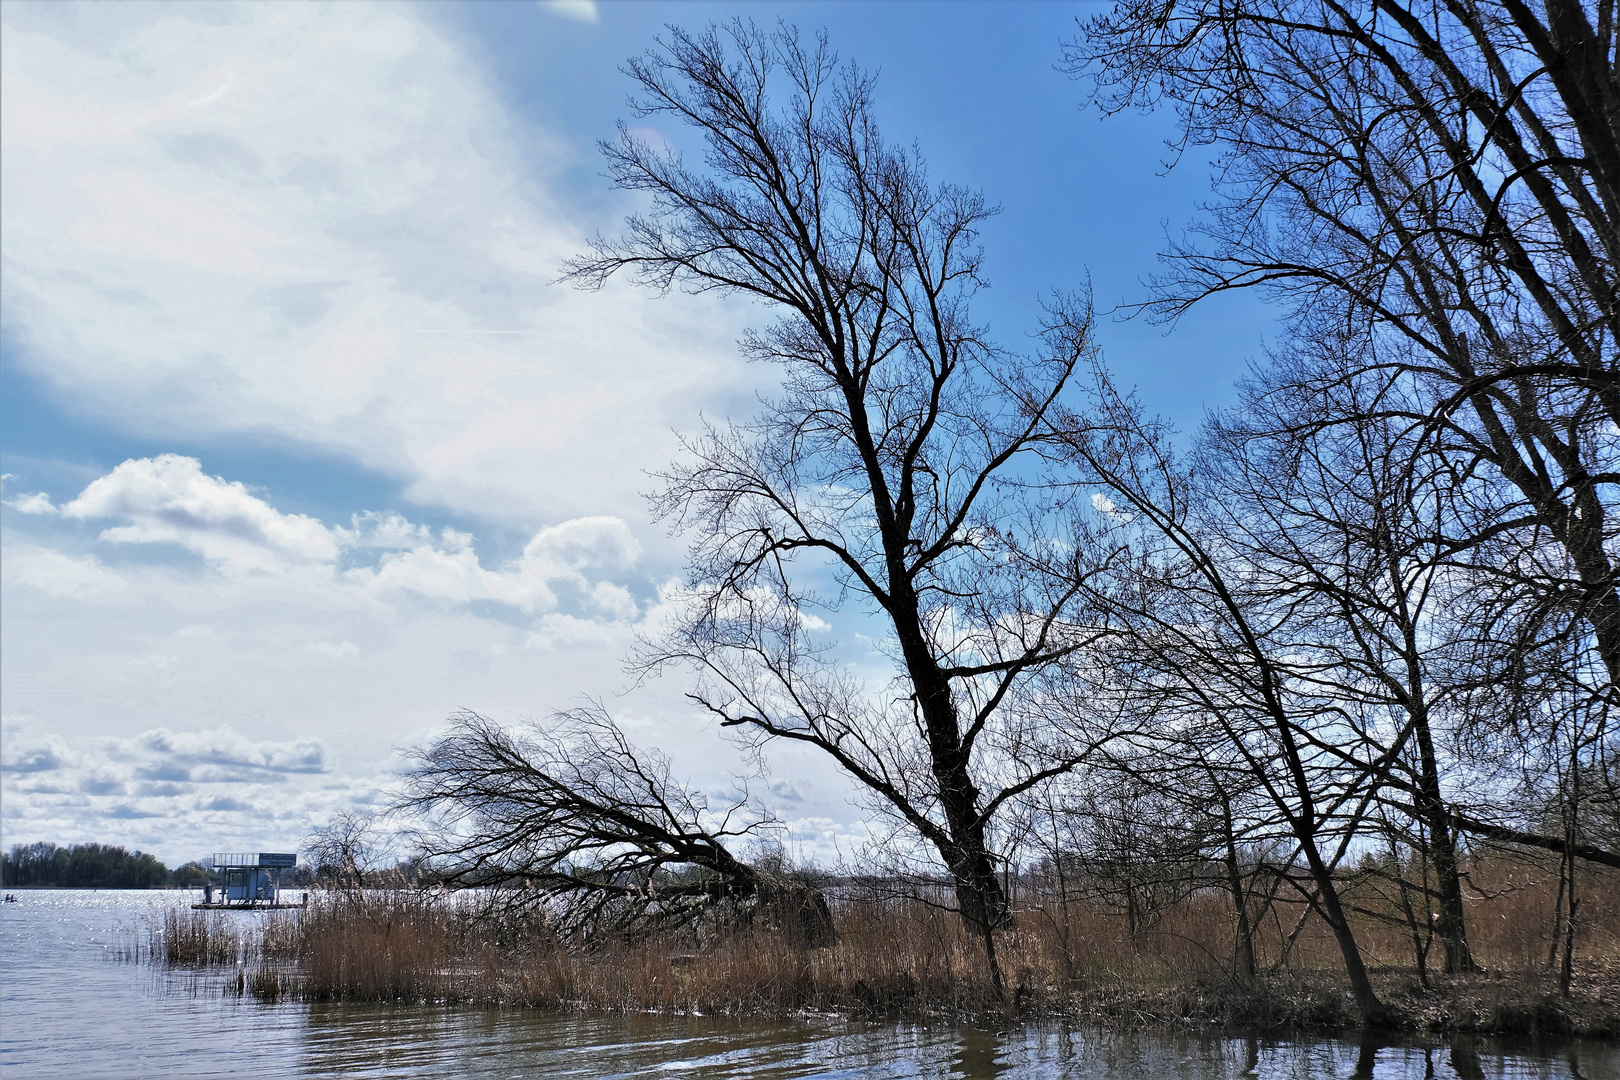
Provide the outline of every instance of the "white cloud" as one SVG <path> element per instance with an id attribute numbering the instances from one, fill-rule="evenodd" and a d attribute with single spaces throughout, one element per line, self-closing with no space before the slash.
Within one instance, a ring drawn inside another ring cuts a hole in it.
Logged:
<path id="1" fill-rule="evenodd" d="M 622 648 L 630 642 L 634 628 L 627 624 L 612 625 L 561 613 L 551 613 L 537 620 L 536 628 L 526 636 L 525 645 L 530 648 L 545 651 L 591 648 Z"/>
<path id="2" fill-rule="evenodd" d="M 553 558 L 576 568 L 626 569 L 633 566 L 642 553 L 642 548 L 624 521 L 613 517 L 596 516 L 575 519 L 540 530 L 524 549 L 524 556 Z"/>
<path id="3" fill-rule="evenodd" d="M 332 532 L 312 517 L 278 512 L 240 484 L 204 474 L 197 459 L 167 453 L 151 459 L 130 459 L 95 481 L 60 510 L 68 519 L 123 518 L 133 523 L 103 530 L 101 539 L 118 543 L 174 543 L 196 552 L 210 561 L 233 570 L 268 570 L 299 562 L 332 562 L 340 549 Z"/>
<path id="4" fill-rule="evenodd" d="M 306 738 L 283 742 L 250 739 L 224 726 L 211 730 L 176 733 L 166 728 L 152 729 L 127 740 L 107 739 L 103 744 L 109 757 L 117 761 L 132 761 L 145 771 L 208 768 L 239 768 L 278 773 L 319 773 L 329 771 L 324 746 L 320 739 Z"/>
<path id="5" fill-rule="evenodd" d="M 606 582 L 589 584 L 582 570 L 626 571 L 633 568 L 642 550 L 626 523 L 617 518 L 591 517 L 541 529 L 525 546 L 520 557 L 498 570 L 484 569 L 468 535 L 444 530 L 440 546 L 421 544 L 406 551 L 385 553 L 376 568 L 357 568 L 346 575 L 378 591 L 405 590 L 436 599 L 459 603 L 485 600 L 508 604 L 528 612 L 549 611 L 559 603 L 554 586 L 566 582 L 584 593 L 589 605 L 617 620 L 635 618 L 636 604 L 626 588 Z"/>
<path id="6" fill-rule="evenodd" d="M 594 24 L 599 21 L 598 7 L 595 0 L 540 0 L 539 5 L 542 9 L 573 20 Z"/>
<path id="7" fill-rule="evenodd" d="M 632 594 L 623 584 L 590 580 L 586 572 L 631 572 L 642 554 L 641 545 L 623 519 L 601 516 L 575 519 L 539 529 L 516 558 L 498 569 L 484 568 L 470 534 L 446 528 L 437 533 L 394 512 L 363 512 L 351 516 L 351 528 L 330 528 L 312 517 L 281 512 L 237 482 L 206 474 L 195 458 L 170 454 L 125 461 L 59 509 L 66 519 L 126 521 L 100 531 L 100 540 L 115 544 L 173 544 L 195 552 L 227 574 L 282 573 L 304 568 L 375 595 L 405 592 L 457 605 L 489 600 L 532 613 L 556 609 L 559 585 L 578 592 L 583 607 L 615 621 L 634 620 L 638 609 Z M 27 545 L 18 547 L 15 565 L 8 563 L 7 580 L 63 596 L 86 598 L 122 590 L 123 580 L 96 560 Z M 344 553 L 380 555 L 375 565 L 359 565 L 337 573 L 337 563 Z"/>
<path id="8" fill-rule="evenodd" d="M 350 570 L 349 577 L 379 591 L 406 590 L 428 598 L 458 603 L 487 600 L 503 603 L 531 612 L 556 607 L 557 597 L 550 585 L 560 567 L 546 560 L 523 559 L 502 571 L 485 570 L 471 546 L 452 550 L 423 546 L 406 552 L 385 554 L 378 567 Z"/>
<path id="9" fill-rule="evenodd" d="M 55 514 L 57 509 L 45 493 L 32 493 L 22 495 L 12 499 L 5 500 L 5 504 L 12 507 L 25 514 L 34 515 Z"/>
<path id="10" fill-rule="evenodd" d="M 337 453 L 407 482 L 410 497 L 490 518 L 531 522 L 605 513 L 641 513 L 639 469 L 672 452 L 671 426 L 693 423 L 701 406 L 751 390 L 732 345 L 740 321 L 711 298 L 667 303 L 626 286 L 589 294 L 553 283 L 564 258 L 581 250 L 590 231 L 616 229 L 617 209 L 604 221 L 570 222 L 547 186 L 593 149 L 567 146 L 509 114 L 468 52 L 412 5 L 6 5 L 0 9 L 0 235 L 7 314 L 18 364 L 85 409 L 147 433 L 267 434 Z"/>
<path id="11" fill-rule="evenodd" d="M 397 512 L 377 512 L 367 511 L 352 516 L 350 529 L 337 529 L 340 539 L 345 545 L 375 548 L 406 549 L 432 543 L 432 532 L 427 526 L 413 523 Z"/>
<path id="12" fill-rule="evenodd" d="M 1120 509 L 1112 498 L 1098 491 L 1090 496 L 1091 505 L 1096 512 L 1122 523 L 1128 523 L 1133 519 L 1132 515 Z"/>
<path id="13" fill-rule="evenodd" d="M 629 590 L 618 584 L 604 581 L 596 583 L 588 592 L 588 607 L 616 622 L 628 622 L 634 620 L 638 613 L 638 605 Z"/>
<path id="14" fill-rule="evenodd" d="M 8 716 L 0 720 L 0 770 L 10 773 L 33 773 L 58 770 L 74 764 L 74 756 L 62 738 L 54 732 L 39 731 L 22 718 Z"/>
<path id="15" fill-rule="evenodd" d="M 149 729 L 131 737 L 64 739 L 32 719 L 11 715 L 0 721 L 0 764 L 6 776 L 3 828 L 10 843 L 44 839 L 65 843 L 92 841 L 124 843 L 154 851 L 173 864 L 224 846 L 296 845 L 314 821 L 337 809 L 376 799 L 377 781 L 333 776 L 330 758 L 321 739 L 253 740 L 226 726 L 202 730 Z"/>
<path id="16" fill-rule="evenodd" d="M 37 589 L 53 597 L 89 600 L 123 593 L 126 587 L 125 579 L 105 567 L 95 556 L 78 556 L 24 543 L 7 544 L 4 561 L 0 563 L 6 585 L 20 585 Z"/>
<path id="17" fill-rule="evenodd" d="M 361 651 L 358 645 L 349 641 L 337 642 L 323 641 L 312 641 L 304 646 L 304 651 L 313 654 L 326 656 L 332 659 L 341 661 L 359 656 Z"/>

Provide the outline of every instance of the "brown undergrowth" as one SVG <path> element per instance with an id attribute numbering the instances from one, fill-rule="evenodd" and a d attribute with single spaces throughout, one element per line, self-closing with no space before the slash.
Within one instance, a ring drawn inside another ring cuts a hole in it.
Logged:
<path id="1" fill-rule="evenodd" d="M 982 952 L 954 914 L 916 901 L 858 902 L 833 890 L 837 940 L 811 948 L 767 927 L 731 926 L 574 946 L 551 935 L 540 919 L 483 917 L 464 895 L 389 890 L 315 895 L 306 910 L 248 916 L 172 912 L 149 951 L 170 966 L 239 965 L 232 986 L 261 999 L 380 1001 L 737 1015 L 839 1014 L 870 1018 L 973 1017 L 1012 1010 L 1024 1016 L 1063 1015 L 1121 1024 L 1217 1026 L 1227 1030 L 1333 1029 L 1354 1026 L 1355 1014 L 1331 934 L 1295 906 L 1266 908 L 1256 931 L 1257 974 L 1251 978 L 1234 963 L 1233 917 L 1227 899 L 1213 889 L 1131 918 L 1100 901 L 1056 899 L 1024 887 L 1016 927 L 997 936 L 1011 1003 L 993 1001 Z M 1436 945 L 1426 979 L 1418 978 L 1412 928 L 1383 917 L 1365 896 L 1358 934 L 1382 995 L 1411 1030 L 1620 1037 L 1620 875 L 1595 875 L 1586 883 L 1570 994 L 1562 995 L 1551 956 L 1554 899 L 1548 884 L 1514 865 L 1475 870 L 1468 925 L 1484 975 L 1440 975 Z"/>

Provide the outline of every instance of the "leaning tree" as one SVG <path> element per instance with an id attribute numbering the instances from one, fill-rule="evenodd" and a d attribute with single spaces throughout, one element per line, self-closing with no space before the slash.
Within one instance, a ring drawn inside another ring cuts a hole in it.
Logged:
<path id="1" fill-rule="evenodd" d="M 1612 758 L 1613 732 L 1604 725 L 1620 679 L 1620 585 L 1614 493 L 1620 480 L 1620 181 L 1620 30 L 1612 0 L 1127 0 L 1088 21 L 1067 54 L 1071 70 L 1092 80 L 1105 109 L 1168 103 L 1180 112 L 1186 144 L 1218 147 L 1214 200 L 1186 240 L 1172 246 L 1150 310 L 1168 319 L 1214 293 L 1256 287 L 1279 303 L 1287 319 L 1250 399 L 1274 424 L 1267 436 L 1306 444 L 1330 427 L 1387 426 L 1398 459 L 1371 463 L 1397 487 L 1433 476 L 1444 480 L 1444 512 L 1426 522 L 1428 559 L 1468 583 L 1474 670 L 1482 701 L 1515 706 L 1475 711 L 1475 742 L 1528 722 L 1545 688 L 1534 670 L 1567 654 L 1596 657 L 1582 690 L 1600 709 L 1596 741 Z M 1440 786 L 1428 775 L 1407 802 L 1433 836 L 1464 832 L 1612 862 L 1615 853 L 1564 836 L 1532 819 L 1442 806 Z M 1446 954 L 1449 969 L 1470 965 L 1458 922 Z M 1322 350 L 1316 342 L 1353 339 L 1355 349 Z"/>
<path id="2" fill-rule="evenodd" d="M 559 934 L 587 941 L 677 929 L 708 919 L 764 919 L 811 945 L 827 940 L 832 928 L 826 901 L 807 878 L 743 859 L 733 848 L 740 843 L 769 841 L 778 825 L 742 788 L 722 805 L 676 779 L 664 755 L 636 746 L 603 710 L 593 707 L 564 712 L 514 730 L 472 712 L 457 713 L 439 738 L 414 753 L 397 808 L 419 821 L 417 839 L 438 882 L 484 888 L 497 911 L 539 913 Z"/>

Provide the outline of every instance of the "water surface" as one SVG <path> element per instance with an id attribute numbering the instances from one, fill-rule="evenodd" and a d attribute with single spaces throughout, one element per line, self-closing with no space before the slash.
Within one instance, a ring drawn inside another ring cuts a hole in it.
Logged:
<path id="1" fill-rule="evenodd" d="M 719 1078 L 1003 1078 L 1007 1080 L 1233 1080 L 1240 1077 L 1402 1080 L 1610 1080 L 1620 1076 L 1620 1048 L 1599 1044 L 1509 1045 L 1494 1040 L 1366 1045 L 1336 1040 L 1254 1040 L 1037 1025 L 1004 1034 L 961 1027 L 819 1021 L 765 1022 L 696 1017 L 573 1015 L 514 1009 L 447 1009 L 345 1004 L 263 1004 L 223 993 L 220 980 L 121 960 L 168 906 L 193 899 L 188 893 L 116 891 L 21 891 L 18 904 L 0 904 L 0 1077 L 357 1077 L 580 1078 L 586 1080 L 653 1076 Z"/>

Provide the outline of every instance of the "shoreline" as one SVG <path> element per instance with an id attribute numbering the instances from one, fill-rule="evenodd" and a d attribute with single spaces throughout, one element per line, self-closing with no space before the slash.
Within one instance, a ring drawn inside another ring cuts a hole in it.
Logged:
<path id="1" fill-rule="evenodd" d="M 1440 1037 L 1549 1038 L 1620 1042 L 1620 994 L 1615 980 L 1598 980 L 1603 991 L 1591 995 L 1583 987 L 1564 1000 L 1548 979 L 1539 981 L 1500 975 L 1453 976 L 1443 982 L 1431 974 L 1432 988 L 1423 990 L 1413 973 L 1384 973 L 1374 978 L 1381 998 L 1395 1016 L 1391 1024 L 1368 1026 L 1360 1023 L 1344 980 L 1326 972 L 1292 972 L 1270 976 L 1247 988 L 1196 983 L 1164 986 L 1122 984 L 1079 991 L 1062 1011 L 1067 1018 L 1088 1017 L 1114 1025 L 1138 1023 L 1156 1028 L 1211 1029 L 1228 1035 L 1261 1034 L 1392 1033 Z"/>
<path id="2" fill-rule="evenodd" d="M 875 1010 L 858 1002 L 825 1002 L 785 1009 L 724 1005 L 717 1007 L 662 1006 L 632 1001 L 609 1003 L 584 999 L 536 1001 L 519 996 L 369 997 L 302 993 L 295 972 L 278 971 L 269 986 L 263 969 L 247 971 L 235 992 L 267 1004 L 293 1001 L 330 1004 L 407 1004 L 450 1012 L 517 1009 L 555 1014 L 688 1016 L 740 1020 L 818 1020 L 859 1023 L 968 1025 L 995 1029 L 1055 1022 L 1124 1032 L 1138 1030 L 1235 1038 L 1287 1039 L 1291 1037 L 1458 1039 L 1473 1038 L 1525 1041 L 1578 1041 L 1620 1045 L 1620 1001 L 1575 993 L 1566 1001 L 1554 991 L 1539 992 L 1508 979 L 1479 976 L 1448 990 L 1381 992 L 1395 1019 L 1379 1026 L 1360 1024 L 1347 988 L 1328 976 L 1295 973 L 1263 981 L 1242 994 L 1223 994 L 1206 984 L 1158 986 L 1121 984 L 1076 991 L 1066 1000 L 1021 1004 L 1012 1012 L 993 1007 L 955 1008 L 937 1003 L 917 1003 Z"/>
<path id="3" fill-rule="evenodd" d="M 219 911 L 172 907 L 136 952 L 166 968 L 225 974 L 234 993 L 264 1001 L 384 1002 L 596 1013 L 649 1013 L 768 1018 L 814 1015 L 893 1022 L 1067 1022 L 1247 1035 L 1375 1033 L 1620 1040 L 1620 955 L 1599 923 L 1581 952 L 1567 998 L 1554 974 L 1520 939 L 1479 937 L 1487 973 L 1447 976 L 1430 969 L 1425 987 L 1415 964 L 1401 965 L 1396 936 L 1373 972 L 1376 993 L 1393 1014 L 1390 1024 L 1364 1026 L 1328 939 L 1307 922 L 1285 965 L 1240 980 L 1231 959 L 1212 950 L 1230 929 L 1212 904 L 1136 937 L 1119 933 L 1115 917 L 1071 905 L 1066 935 L 1031 909 L 1016 929 L 997 934 L 1008 1001 L 995 998 L 979 943 L 966 934 L 957 915 L 920 904 L 837 904 L 833 940 L 807 941 L 789 925 L 721 921 L 628 937 L 605 934 L 584 940 L 560 939 L 545 919 L 533 911 L 495 910 L 433 891 L 312 892 L 307 909 L 268 910 L 252 921 Z"/>

